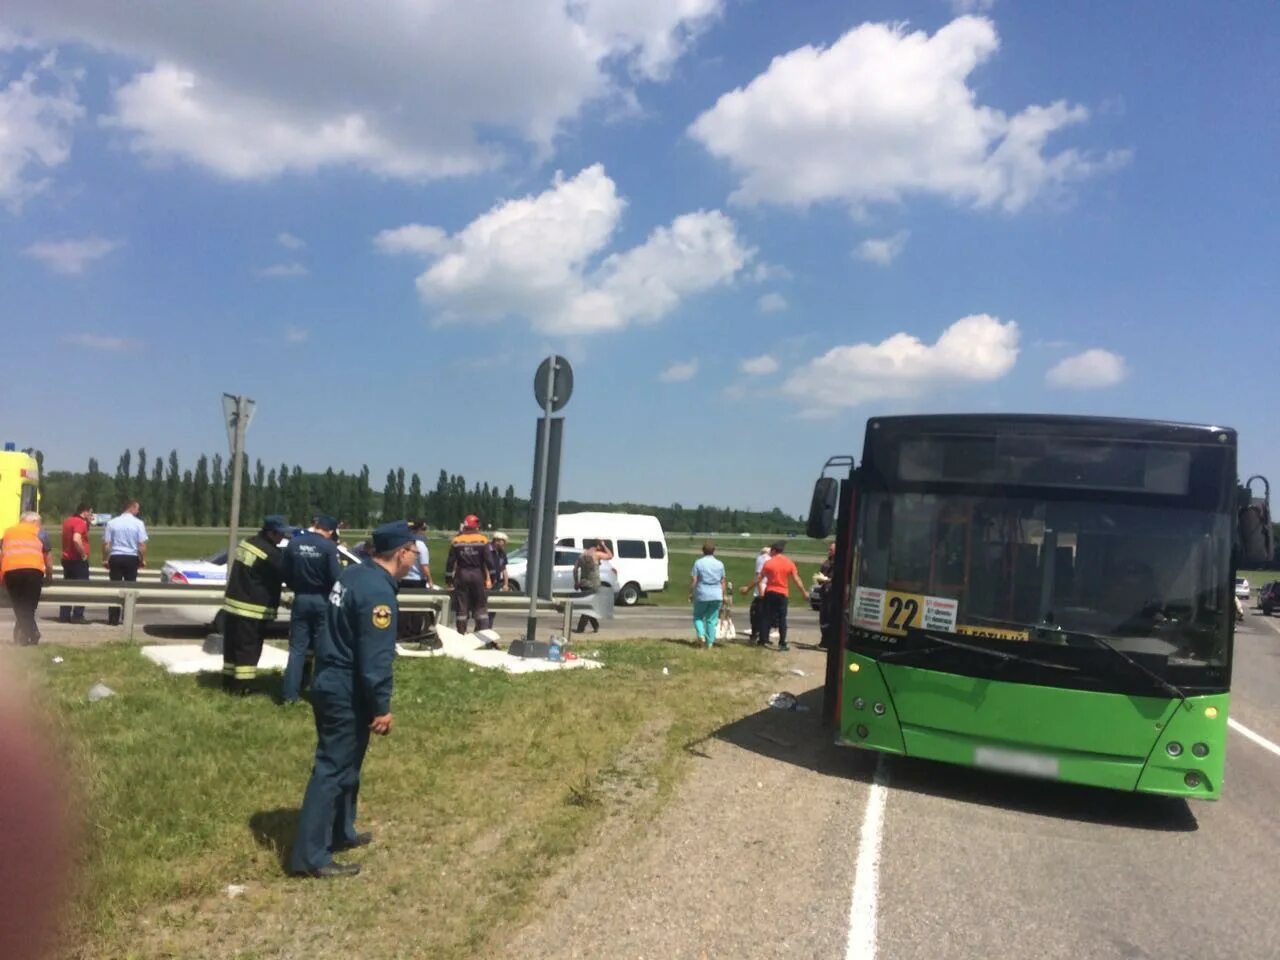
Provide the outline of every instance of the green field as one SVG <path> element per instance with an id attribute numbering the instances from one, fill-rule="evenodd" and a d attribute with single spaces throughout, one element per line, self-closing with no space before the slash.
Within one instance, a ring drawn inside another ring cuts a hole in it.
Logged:
<path id="1" fill-rule="evenodd" d="M 78 796 L 72 808 L 83 812 L 87 841 L 78 869 L 81 891 L 64 912 L 70 957 L 101 958 L 309 956 L 315 952 L 356 957 L 479 958 L 535 904 L 540 883 L 607 818 L 642 828 L 657 816 L 689 755 L 685 747 L 762 703 L 780 660 L 743 645 L 708 652 L 683 643 L 651 641 L 601 642 L 594 637 L 581 652 L 598 651 L 607 668 L 515 677 L 448 659 L 397 660 L 393 735 L 371 746 L 361 791 L 361 825 L 377 838 L 360 858 L 366 873 L 354 881 L 318 882 L 288 878 L 282 870 L 315 746 L 311 710 L 281 708 L 267 695 L 231 701 L 210 682 L 166 675 L 127 646 L 17 650 L 65 756 L 58 758 Z M 117 695 L 91 704 L 84 692 L 100 679 Z M 244 896 L 228 898 L 228 884 L 246 884 Z"/>

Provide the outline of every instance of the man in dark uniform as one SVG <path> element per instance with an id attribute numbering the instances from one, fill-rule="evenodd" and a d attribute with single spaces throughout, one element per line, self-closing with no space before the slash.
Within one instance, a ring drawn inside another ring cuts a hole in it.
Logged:
<path id="1" fill-rule="evenodd" d="M 499 531 L 494 534 L 488 549 L 488 563 L 492 586 L 491 590 L 495 592 L 506 592 L 509 588 L 507 568 L 509 564 L 506 548 L 508 541 L 507 533 Z M 490 610 L 487 625 L 490 630 L 494 627 L 496 615 Z"/>
<path id="2" fill-rule="evenodd" d="M 313 770 L 304 797 L 291 858 L 291 872 L 314 877 L 352 876 L 359 872 L 358 864 L 338 864 L 331 857 L 336 852 L 369 844 L 373 835 L 356 831 L 355 822 L 361 767 L 371 732 L 386 736 L 392 729 L 391 703 L 397 622 L 397 584 L 418 557 L 413 534 L 404 520 L 382 525 L 372 533 L 372 560 L 345 569 L 328 597 L 327 630 L 318 637 L 315 674 L 311 694 L 318 739 Z"/>
<path id="3" fill-rule="evenodd" d="M 261 531 L 239 543 L 227 576 L 223 610 L 223 686 L 228 692 L 243 695 L 249 693 L 254 681 L 263 645 L 263 632 L 266 625 L 274 621 L 280 598 L 283 575 L 283 553 L 278 544 L 292 532 L 287 520 L 283 515 L 266 516 Z"/>
<path id="4" fill-rule="evenodd" d="M 321 632 L 326 629 L 328 597 L 341 572 L 335 540 L 337 522 L 332 516 L 319 515 L 309 530 L 291 539 L 284 551 L 284 581 L 294 593 L 291 615 L 289 642 L 289 657 L 283 680 L 282 703 L 289 704 L 298 702 L 303 684 L 306 663 L 309 654 L 314 655 Z"/>
<path id="5" fill-rule="evenodd" d="M 462 531 L 452 539 L 446 562 L 446 584 L 452 589 L 456 630 L 465 634 L 468 617 L 474 618 L 476 630 L 485 629 L 488 624 L 486 592 L 492 584 L 488 555 L 488 539 L 480 530 L 480 521 L 476 515 L 468 515 L 464 520 Z"/>

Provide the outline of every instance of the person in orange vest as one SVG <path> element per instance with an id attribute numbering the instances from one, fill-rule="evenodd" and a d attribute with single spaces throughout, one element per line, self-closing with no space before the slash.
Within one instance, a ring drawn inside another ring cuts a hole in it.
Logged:
<path id="1" fill-rule="evenodd" d="M 40 633 L 35 615 L 44 582 L 52 580 L 53 572 L 50 545 L 43 533 L 41 516 L 35 512 L 23 512 L 20 517 L 19 523 L 7 529 L 0 540 L 0 573 L 15 612 L 14 643 L 18 645 L 34 645 L 40 640 Z"/>

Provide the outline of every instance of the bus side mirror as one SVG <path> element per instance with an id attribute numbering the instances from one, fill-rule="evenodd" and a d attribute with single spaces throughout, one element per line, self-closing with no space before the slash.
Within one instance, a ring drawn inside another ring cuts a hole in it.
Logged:
<path id="1" fill-rule="evenodd" d="M 1254 480 L 1262 480 L 1264 495 L 1256 498 L 1250 493 L 1247 503 L 1238 511 L 1238 534 L 1240 546 L 1240 561 L 1252 565 L 1269 563 L 1273 560 L 1275 547 L 1269 505 L 1269 484 L 1265 478 L 1256 476 L 1246 481 L 1245 490 L 1249 489 Z"/>
<path id="2" fill-rule="evenodd" d="M 839 480 L 829 477 L 822 477 L 815 483 L 806 529 L 807 536 L 814 539 L 826 539 L 834 529 L 839 492 Z"/>

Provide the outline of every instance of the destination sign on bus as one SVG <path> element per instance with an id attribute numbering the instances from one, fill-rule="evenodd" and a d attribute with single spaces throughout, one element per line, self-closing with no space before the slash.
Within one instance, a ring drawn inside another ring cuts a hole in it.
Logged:
<path id="1" fill-rule="evenodd" d="M 912 628 L 955 633 L 958 601 L 954 599 L 859 586 L 856 590 L 853 605 L 853 621 L 855 625 L 883 633 L 901 636 Z"/>

